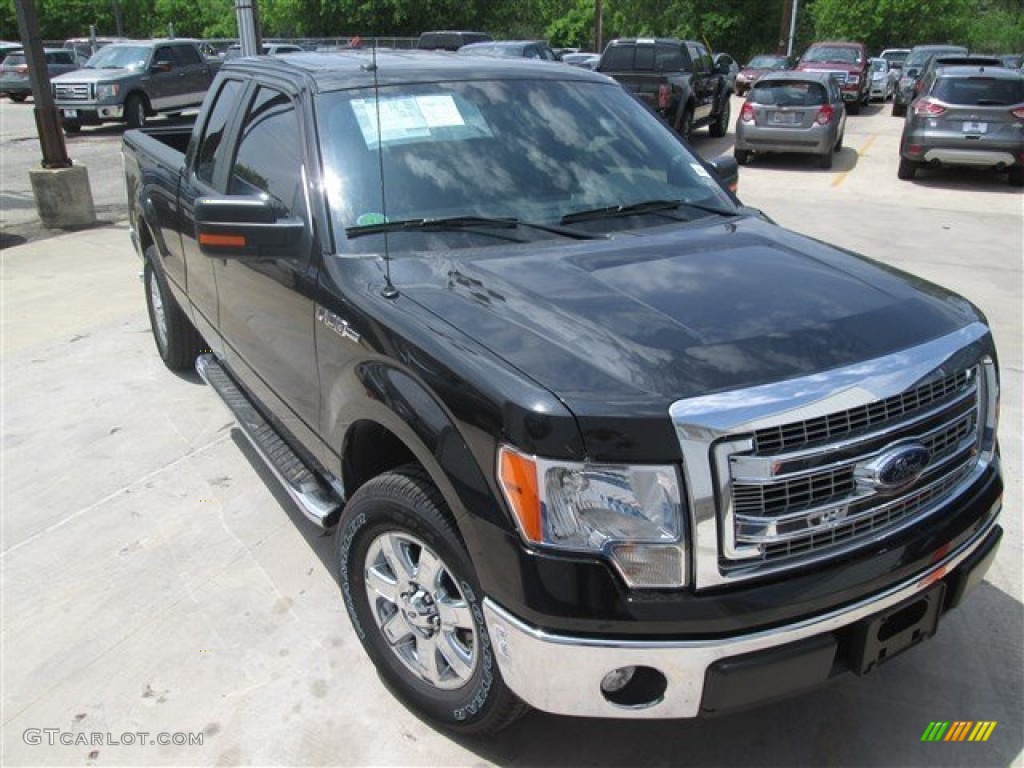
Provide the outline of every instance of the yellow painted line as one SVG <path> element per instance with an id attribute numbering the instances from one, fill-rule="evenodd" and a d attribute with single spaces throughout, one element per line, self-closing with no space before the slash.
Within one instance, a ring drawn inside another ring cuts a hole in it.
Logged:
<path id="1" fill-rule="evenodd" d="M 872 135 L 860 149 L 856 150 L 858 158 L 862 157 L 868 150 L 877 138 L 877 135 Z M 849 171 L 844 171 L 836 176 L 831 185 L 834 189 L 839 186 L 845 181 Z"/>

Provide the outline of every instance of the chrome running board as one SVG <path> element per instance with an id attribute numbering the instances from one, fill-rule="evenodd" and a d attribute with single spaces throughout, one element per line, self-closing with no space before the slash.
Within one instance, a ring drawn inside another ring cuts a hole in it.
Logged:
<path id="1" fill-rule="evenodd" d="M 200 376 L 217 394 L 234 417 L 241 430 L 284 488 L 306 517 L 319 526 L 327 528 L 335 523 L 343 505 L 342 501 L 333 490 L 317 477 L 263 416 L 248 397 L 237 385 L 211 353 L 197 357 L 196 369 Z"/>

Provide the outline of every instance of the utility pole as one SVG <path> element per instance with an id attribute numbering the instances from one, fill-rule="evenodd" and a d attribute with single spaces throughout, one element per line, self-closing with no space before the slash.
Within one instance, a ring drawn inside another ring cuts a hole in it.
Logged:
<path id="1" fill-rule="evenodd" d="M 241 51 L 241 55 L 246 56 L 258 55 L 262 52 L 261 37 L 259 26 L 259 21 L 257 0 L 235 0 L 235 7 Z"/>
<path id="2" fill-rule="evenodd" d="M 595 0 L 594 31 L 594 36 L 595 46 L 594 51 L 600 55 L 603 51 L 603 7 L 602 0 Z"/>
<path id="3" fill-rule="evenodd" d="M 72 165 L 67 153 L 59 116 L 53 98 L 34 0 L 14 0 L 20 36 L 25 54 L 33 100 L 33 109 L 42 156 L 41 168 L 28 171 L 41 223 L 47 228 L 78 228 L 93 225 L 96 219 L 94 206 L 86 167 Z"/>
<path id="4" fill-rule="evenodd" d="M 34 105 L 33 110 L 43 158 L 42 168 L 64 168 L 72 166 L 67 154 L 58 114 L 51 91 L 47 67 L 34 0 L 15 0 L 15 7 L 20 35 L 25 54 Z"/>
<path id="5" fill-rule="evenodd" d="M 788 43 L 786 56 L 791 57 L 793 53 L 794 42 L 796 31 L 797 19 L 799 4 L 799 0 L 791 0 L 792 4 L 792 9 L 789 33 L 788 38 Z"/>
<path id="6" fill-rule="evenodd" d="M 794 0 L 783 0 L 783 4 L 781 20 L 776 53 L 780 55 L 787 54 L 787 41 L 789 38 L 789 33 L 791 22 L 793 15 L 793 4 Z"/>

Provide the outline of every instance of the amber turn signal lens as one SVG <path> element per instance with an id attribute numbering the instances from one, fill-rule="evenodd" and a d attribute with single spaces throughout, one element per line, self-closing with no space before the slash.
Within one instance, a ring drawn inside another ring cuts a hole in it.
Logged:
<path id="1" fill-rule="evenodd" d="M 509 503 L 525 538 L 538 543 L 542 538 L 541 506 L 538 491 L 536 463 L 531 458 L 503 446 L 499 454 L 499 477 L 505 497 Z"/>

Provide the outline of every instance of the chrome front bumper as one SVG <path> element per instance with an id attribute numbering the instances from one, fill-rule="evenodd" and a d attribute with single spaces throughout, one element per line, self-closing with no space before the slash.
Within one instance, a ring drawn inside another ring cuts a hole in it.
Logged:
<path id="1" fill-rule="evenodd" d="M 922 594 L 979 550 L 995 527 L 999 509 L 998 501 L 990 512 L 987 524 L 967 543 L 913 579 L 851 605 L 788 626 L 722 639 L 685 641 L 643 641 L 553 635 L 524 623 L 488 598 L 483 601 L 488 630 L 503 679 L 518 696 L 533 707 L 551 713 L 579 716 L 658 719 L 696 717 L 700 712 L 707 672 L 715 662 L 831 633 Z M 609 701 L 601 691 L 601 682 L 610 671 L 627 666 L 650 667 L 662 673 L 668 682 L 663 697 L 645 706 L 620 706 Z"/>

